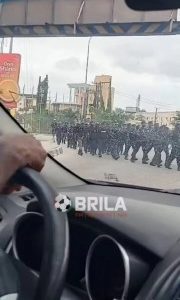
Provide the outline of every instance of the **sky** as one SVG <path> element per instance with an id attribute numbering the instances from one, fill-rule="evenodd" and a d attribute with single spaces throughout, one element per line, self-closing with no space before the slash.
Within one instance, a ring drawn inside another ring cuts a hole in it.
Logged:
<path id="1" fill-rule="evenodd" d="M 112 86 L 115 87 L 115 93 L 114 108 L 117 107 L 135 106 L 138 95 L 141 94 L 141 109 L 145 109 L 148 111 L 154 111 L 157 107 L 159 111 L 163 111 L 180 110 L 180 36 L 121 37 L 93 37 L 90 44 L 90 51 L 88 77 L 88 83 L 92 83 L 96 75 L 100 75 L 104 74 L 112 76 Z M 34 85 L 34 92 L 37 88 L 38 78 L 41 74 L 43 78 L 47 73 L 49 76 L 49 87 L 51 99 L 55 99 L 56 92 L 58 101 L 68 101 L 69 93 L 67 83 L 84 82 L 85 78 L 86 59 L 87 53 L 88 38 L 51 37 L 53 38 L 14 38 L 13 53 L 21 53 L 22 59 L 20 78 L 21 91 L 25 84 L 25 92 L 31 92 Z M 6 40 L 4 52 L 8 51 L 8 40 Z"/>

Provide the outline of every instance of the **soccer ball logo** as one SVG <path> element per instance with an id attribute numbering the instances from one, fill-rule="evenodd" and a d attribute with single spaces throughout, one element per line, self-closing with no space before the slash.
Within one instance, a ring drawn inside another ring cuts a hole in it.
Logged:
<path id="1" fill-rule="evenodd" d="M 60 194 L 56 197 L 55 202 L 55 208 L 59 211 L 64 212 L 68 211 L 71 206 L 71 201 L 69 197 L 65 195 L 61 194 Z"/>

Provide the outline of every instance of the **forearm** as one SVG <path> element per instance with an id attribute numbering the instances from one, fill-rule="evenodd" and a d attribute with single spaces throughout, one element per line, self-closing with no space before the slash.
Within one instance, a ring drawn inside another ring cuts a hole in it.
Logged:
<path id="1" fill-rule="evenodd" d="M 18 166 L 15 166 L 14 162 L 10 167 L 10 162 L 5 162 L 7 163 L 1 162 L 0 163 L 0 193 L 2 192 L 7 185 L 9 181 L 12 177 L 14 173 L 18 170 Z"/>

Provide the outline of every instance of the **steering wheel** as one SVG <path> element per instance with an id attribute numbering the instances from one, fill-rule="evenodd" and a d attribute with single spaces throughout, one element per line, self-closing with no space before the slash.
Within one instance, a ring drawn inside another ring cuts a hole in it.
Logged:
<path id="1" fill-rule="evenodd" d="M 60 300 L 63 291 L 68 262 L 69 248 L 69 231 L 67 217 L 65 213 L 58 212 L 54 207 L 54 200 L 57 195 L 53 189 L 49 185 L 38 172 L 28 168 L 24 168 L 16 173 L 13 177 L 13 182 L 25 186 L 33 191 L 39 201 L 40 207 L 44 216 L 44 242 L 42 262 L 39 277 L 21 262 L 12 257 L 1 250 L 0 251 L 0 299 L 13 300 L 17 299 L 20 300 Z"/>

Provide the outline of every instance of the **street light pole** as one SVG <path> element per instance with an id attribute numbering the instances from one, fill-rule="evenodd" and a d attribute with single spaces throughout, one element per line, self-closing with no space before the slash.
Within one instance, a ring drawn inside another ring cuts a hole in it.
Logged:
<path id="1" fill-rule="evenodd" d="M 3 53 L 4 51 L 4 36 L 1 41 L 1 45 L 0 48 L 1 48 L 0 52 Z"/>
<path id="2" fill-rule="evenodd" d="M 85 118 L 87 113 L 88 99 L 87 87 L 88 75 L 89 61 L 90 45 L 90 44 L 92 37 L 90 37 L 88 41 L 87 55 L 86 64 L 85 80 L 85 96 L 83 108 L 83 117 Z"/>
<path id="3" fill-rule="evenodd" d="M 155 125 L 157 121 L 158 109 L 158 108 L 156 108 L 155 111 L 154 123 Z"/>
<path id="4" fill-rule="evenodd" d="M 92 37 L 90 37 L 88 41 L 87 57 L 86 61 L 86 65 L 85 80 L 85 84 L 87 84 L 88 75 L 89 61 L 90 46 L 90 44 Z"/>
<path id="5" fill-rule="evenodd" d="M 12 53 L 13 51 L 13 37 L 11 37 L 10 40 L 9 53 Z"/>

